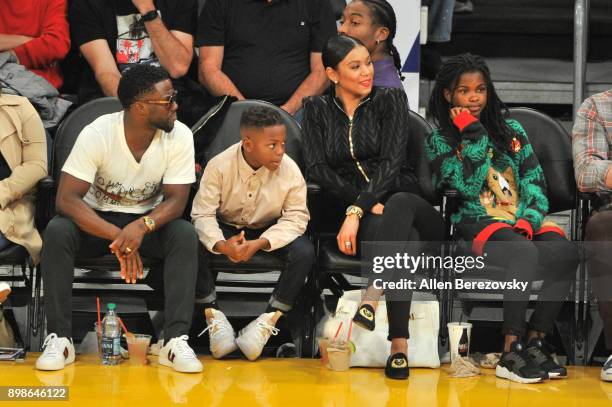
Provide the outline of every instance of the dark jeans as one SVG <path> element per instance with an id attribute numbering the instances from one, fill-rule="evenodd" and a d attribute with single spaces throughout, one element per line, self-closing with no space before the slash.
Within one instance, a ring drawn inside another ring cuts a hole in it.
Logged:
<path id="1" fill-rule="evenodd" d="M 562 299 L 568 295 L 572 283 L 575 279 L 575 275 L 579 261 L 578 249 L 574 244 L 557 233 L 549 232 L 534 236 L 531 242 L 511 229 L 505 228 L 497 231 L 490 237 L 484 247 L 487 263 L 498 265 L 506 268 L 506 281 L 515 280 L 529 282 L 526 291 L 514 290 L 505 290 L 504 295 L 504 313 L 503 334 L 522 336 L 525 331 L 525 318 L 531 292 L 530 287 L 533 281 L 543 280 L 542 288 L 538 295 L 538 302 L 529 323 L 529 328 L 537 332 L 548 333 L 552 331 L 556 319 L 563 303 Z"/>
<path id="2" fill-rule="evenodd" d="M 276 256 L 286 263 L 281 273 L 270 300 L 270 307 L 286 312 L 291 309 L 313 266 L 315 259 L 313 243 L 305 236 L 300 236 L 288 245 L 270 252 L 270 255 Z M 199 270 L 196 288 L 196 302 L 206 304 L 216 301 L 215 283 L 217 275 L 212 271 L 211 261 L 213 254 L 200 244 Z M 252 240 L 259 238 L 266 229 L 240 229 L 218 222 L 226 240 L 244 230 L 246 240 Z"/>
<path id="3" fill-rule="evenodd" d="M 589 220 L 586 227 L 586 231 L 585 244 L 588 251 L 593 251 L 595 252 L 587 255 L 587 268 L 593 291 L 598 301 L 600 315 L 603 321 L 604 334 L 606 346 L 608 350 L 612 350 L 612 250 L 609 249 L 612 247 L 612 210 L 605 210 L 600 212 L 596 212 Z"/>
<path id="4" fill-rule="evenodd" d="M 444 222 L 441 216 L 427 201 L 415 194 L 404 192 L 399 192 L 392 195 L 386 202 L 382 215 L 366 214 L 360 222 L 358 234 L 358 241 L 363 242 L 413 242 L 420 241 L 439 242 L 444 240 Z M 386 301 L 389 326 L 389 338 L 409 338 L 408 325 L 412 292 L 408 290 L 401 295 L 401 300 L 393 300 L 388 292 L 386 296 Z M 399 279 L 403 272 L 398 270 L 393 273 L 393 280 Z"/>
<path id="5" fill-rule="evenodd" d="M 165 301 L 165 314 L 164 337 L 168 340 L 188 333 L 191 325 L 197 268 L 198 239 L 194 227 L 185 220 L 178 219 L 170 222 L 154 232 L 145 235 L 139 253 L 144 257 L 163 260 L 163 277 Z M 46 228 L 42 254 L 42 275 L 44 283 L 45 309 L 47 316 L 48 332 L 54 332 L 60 337 L 71 337 L 72 289 L 75 259 L 98 257 L 110 253 L 108 245 L 112 242 L 84 233 L 70 218 L 55 216 Z M 106 212 L 97 212 L 102 218 L 119 227 L 123 227 L 142 215 Z"/>

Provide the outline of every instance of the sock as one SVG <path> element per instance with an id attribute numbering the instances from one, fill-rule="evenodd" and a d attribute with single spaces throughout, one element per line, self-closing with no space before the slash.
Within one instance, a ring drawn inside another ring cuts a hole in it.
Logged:
<path id="1" fill-rule="evenodd" d="M 265 312 L 266 313 L 275 312 L 279 311 L 282 312 L 284 311 L 277 309 L 279 308 L 274 307 L 270 304 L 268 304 L 266 309 Z"/>
<path id="2" fill-rule="evenodd" d="M 218 310 L 219 310 L 219 308 L 218 304 L 216 300 L 213 301 L 208 303 L 203 303 L 203 305 L 204 309 L 208 308 L 212 308 Z"/>

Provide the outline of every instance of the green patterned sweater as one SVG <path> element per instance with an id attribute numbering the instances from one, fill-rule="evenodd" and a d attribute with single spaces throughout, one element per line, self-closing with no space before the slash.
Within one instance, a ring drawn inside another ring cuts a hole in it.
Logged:
<path id="1" fill-rule="evenodd" d="M 541 230 L 548 207 L 544 174 L 526 134 L 521 125 L 515 119 L 506 121 L 515 134 L 510 150 L 514 153 L 499 151 L 489 137 L 487 131 L 479 120 L 465 112 L 455 118 L 455 123 L 459 130 L 443 132 L 438 129 L 429 136 L 426 143 L 426 151 L 431 165 L 434 185 L 439 191 L 448 188 L 456 189 L 460 196 L 458 211 L 452 215 L 451 220 L 462 236 L 470 241 L 490 226 L 496 224 L 495 230 L 509 226 L 526 231 L 529 237 Z M 558 227 L 548 221 L 545 229 Z"/>

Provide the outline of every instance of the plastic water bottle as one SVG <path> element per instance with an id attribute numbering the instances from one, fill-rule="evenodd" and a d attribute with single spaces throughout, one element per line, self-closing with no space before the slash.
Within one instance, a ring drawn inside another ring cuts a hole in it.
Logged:
<path id="1" fill-rule="evenodd" d="M 121 328 L 119 320 L 115 310 L 116 308 L 116 304 L 110 302 L 107 306 L 107 312 L 102 322 L 102 363 L 105 365 L 115 365 L 120 363 L 121 359 L 120 348 Z"/>

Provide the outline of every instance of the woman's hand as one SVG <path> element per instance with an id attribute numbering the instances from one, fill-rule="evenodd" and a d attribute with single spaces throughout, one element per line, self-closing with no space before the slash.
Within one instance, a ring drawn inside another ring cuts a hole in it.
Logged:
<path id="1" fill-rule="evenodd" d="M 372 207 L 370 211 L 373 214 L 378 215 L 382 215 L 384 211 L 384 205 L 380 203 L 378 203 Z"/>
<path id="2" fill-rule="evenodd" d="M 356 239 L 359 227 L 359 217 L 355 214 L 346 216 L 344 221 L 337 236 L 337 241 L 338 247 L 341 252 L 346 255 L 355 256 L 357 252 Z"/>
<path id="3" fill-rule="evenodd" d="M 450 114 L 451 120 L 454 120 L 456 116 L 457 116 L 463 112 L 466 111 L 464 112 L 470 113 L 469 109 L 468 109 L 464 107 L 453 107 L 452 109 L 451 107 Z"/>

